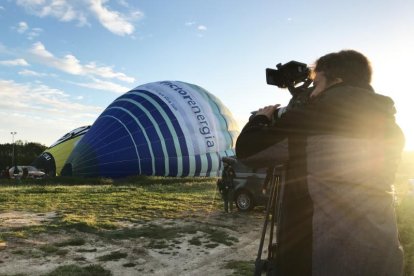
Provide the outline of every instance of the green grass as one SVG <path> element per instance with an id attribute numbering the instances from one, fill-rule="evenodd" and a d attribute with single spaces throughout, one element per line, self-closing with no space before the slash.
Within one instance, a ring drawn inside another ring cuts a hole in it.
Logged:
<path id="1" fill-rule="evenodd" d="M 200 241 L 200 237 L 194 237 L 188 241 L 189 243 L 189 244 L 197 246 L 201 246 L 202 244 L 201 239 Z"/>
<path id="2" fill-rule="evenodd" d="M 111 276 L 112 274 L 110 271 L 106 270 L 100 266 L 98 265 L 93 265 L 82 267 L 75 265 L 65 265 L 59 267 L 53 271 L 49 273 L 44 275 L 45 276 Z"/>
<path id="3" fill-rule="evenodd" d="M 38 248 L 40 249 L 40 250 L 48 254 L 54 253 L 58 251 L 59 249 L 58 247 L 51 245 L 44 245 Z"/>
<path id="4" fill-rule="evenodd" d="M 234 237 L 231 236 L 225 232 L 219 229 L 211 228 L 206 228 L 204 231 L 208 234 L 208 238 L 214 243 L 221 243 L 230 246 L 239 241 L 238 240 L 238 239 Z"/>
<path id="5" fill-rule="evenodd" d="M 224 266 L 224 268 L 233 270 L 233 273 L 230 275 L 239 276 L 250 276 L 254 274 L 254 261 L 241 261 L 231 260 L 233 261 L 228 261 Z"/>
<path id="6" fill-rule="evenodd" d="M 125 258 L 129 255 L 126 253 L 115 251 L 117 252 L 112 252 L 106 255 L 105 255 L 98 257 L 98 260 L 101 261 L 116 261 L 120 259 Z"/>
<path id="7" fill-rule="evenodd" d="M 105 237 L 113 239 L 124 239 L 137 238 L 141 237 L 155 239 L 164 239 L 171 240 L 181 236 L 183 234 L 188 234 L 195 233 L 197 228 L 194 226 L 172 227 L 165 227 L 161 225 L 149 224 L 137 229 L 124 228 L 117 230 L 104 232 Z"/>
<path id="8" fill-rule="evenodd" d="M 82 238 L 70 238 L 72 239 L 68 239 L 68 240 L 56 243 L 54 245 L 58 247 L 73 246 L 80 246 L 84 245 L 86 241 Z"/>
<path id="9" fill-rule="evenodd" d="M 44 246 L 40 246 L 39 249 L 40 250 L 46 255 L 57 255 L 62 256 L 66 255 L 69 251 L 65 249 L 62 249 L 53 245 L 42 245 Z"/>
<path id="10" fill-rule="evenodd" d="M 0 186 L 0 212 L 5 212 L 9 210 L 40 213 L 57 212 L 59 219 L 55 220 L 56 225 L 91 233 L 99 229 L 114 229 L 118 227 L 118 222 L 129 221 L 133 222 L 146 221 L 156 218 L 179 218 L 190 217 L 195 211 L 208 212 L 220 206 L 220 199 L 216 193 L 215 178 L 193 178 L 161 179 L 154 176 L 153 180 L 154 184 L 148 184 L 152 181 L 150 177 L 145 178 L 135 178 L 131 185 L 124 185 L 123 181 L 114 185 L 87 185 L 71 186 L 49 185 L 44 186 L 28 185 L 10 185 Z M 53 224 L 48 226 L 53 227 Z"/>
<path id="11" fill-rule="evenodd" d="M 203 217 L 210 212 L 221 209 L 221 200 L 216 193 L 216 178 L 182 178 L 138 177 L 129 179 L 130 183 L 127 185 L 126 180 L 121 180 L 114 184 L 96 185 L 89 185 L 79 182 L 84 185 L 61 185 L 58 176 L 54 181 L 60 184 L 49 184 L 40 186 L 37 180 L 19 185 L 0 185 L 0 212 L 19 211 L 23 212 L 45 214 L 52 211 L 57 215 L 51 220 L 38 225 L 0 230 L 0 241 L 6 241 L 12 238 L 26 239 L 40 233 L 56 233 L 67 232 L 72 238 L 57 243 L 47 244 L 29 251 L 15 252 L 30 258 L 40 258 L 46 256 L 58 256 L 65 255 L 69 251 L 61 247 L 84 245 L 86 241 L 77 237 L 77 232 L 91 233 L 98 237 L 110 240 L 131 239 L 142 237 L 148 238 L 149 247 L 162 250 L 170 250 L 182 235 L 200 231 L 212 239 L 217 240 L 212 229 L 218 227 L 205 225 L 196 228 L 191 226 L 179 225 L 167 220 L 165 224 L 161 225 L 151 224 L 150 220 L 162 218 L 179 218 L 193 221 L 195 217 Z M 57 271 L 49 275 L 71 275 L 71 269 L 77 271 L 85 268 L 63 267 L 64 272 Z M 142 223 L 142 228 L 125 228 L 121 224 L 125 222 Z M 227 237 L 223 231 L 223 237 Z"/>

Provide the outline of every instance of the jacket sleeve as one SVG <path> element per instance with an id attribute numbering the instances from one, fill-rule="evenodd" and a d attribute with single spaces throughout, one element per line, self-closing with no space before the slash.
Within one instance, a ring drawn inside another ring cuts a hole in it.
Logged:
<path id="1" fill-rule="evenodd" d="M 240 134 L 236 142 L 236 154 L 238 158 L 242 159 L 250 157 L 262 151 L 278 142 L 282 141 L 285 137 L 283 131 L 278 132 L 278 130 L 271 126 L 271 122 L 265 115 L 259 115 L 254 117 L 245 125 Z"/>
<path id="2" fill-rule="evenodd" d="M 319 122 L 316 118 L 319 113 L 317 104 L 310 104 L 309 106 L 291 109 L 280 118 L 276 119 L 276 122 L 271 122 L 266 116 L 262 115 L 255 116 L 244 126 L 236 142 L 236 154 L 238 158 L 245 158 L 252 157 L 259 153 L 264 154 L 265 152 L 277 158 L 280 156 L 287 156 L 287 138 L 292 135 L 305 135 L 314 129 L 314 122 Z"/>
<path id="3" fill-rule="evenodd" d="M 339 110 L 344 104 L 348 105 L 347 100 L 342 97 L 348 97 L 346 93 L 333 93 L 336 95 L 330 96 L 320 96 L 304 105 L 291 108 L 281 117 L 272 122 L 265 115 L 259 115 L 252 118 L 245 126 L 242 130 L 236 142 L 236 155 L 240 158 L 249 158 L 259 153 L 269 152 L 269 148 L 272 147 L 272 151 L 273 156 L 279 155 L 278 149 L 277 145 L 282 143 L 287 144 L 288 137 L 299 136 L 305 136 L 330 132 L 344 124 L 338 123 L 338 117 L 343 116 Z"/>

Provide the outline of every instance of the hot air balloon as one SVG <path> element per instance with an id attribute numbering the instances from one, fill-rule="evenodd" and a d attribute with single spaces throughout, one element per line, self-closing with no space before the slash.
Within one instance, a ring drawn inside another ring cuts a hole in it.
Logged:
<path id="1" fill-rule="evenodd" d="M 60 175 L 62 169 L 67 159 L 78 142 L 85 134 L 89 130 L 90 126 L 82 126 L 71 131 L 67 133 L 59 139 L 48 148 L 39 156 L 33 161 L 31 165 L 35 167 L 44 171 L 47 175 L 51 176 Z"/>
<path id="2" fill-rule="evenodd" d="M 68 175 L 88 177 L 107 177 L 116 178 L 134 175 L 181 176 L 218 176 L 221 169 L 221 157 L 234 155 L 234 144 L 239 132 L 238 127 L 230 112 L 217 97 L 200 87 L 192 84 L 176 81 L 162 81 L 141 85 L 119 97 L 107 107 L 72 151 L 62 171 L 62 175 Z"/>

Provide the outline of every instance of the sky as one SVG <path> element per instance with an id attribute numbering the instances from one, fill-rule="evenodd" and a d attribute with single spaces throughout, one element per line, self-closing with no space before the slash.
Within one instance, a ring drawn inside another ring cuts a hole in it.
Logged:
<path id="1" fill-rule="evenodd" d="M 276 64 L 295 60 L 311 65 L 320 56 L 345 49 L 353 49 L 361 52 L 369 58 L 373 67 L 373 86 L 378 93 L 392 97 L 397 109 L 396 119 L 406 135 L 406 149 L 414 151 L 414 90 L 410 82 L 414 77 L 414 1 L 408 0 L 293 1 L 265 0 L 252 1 L 242 0 L 148 0 L 144 1 L 110 0 L 0 0 L 0 143 L 11 143 L 13 139 L 50 145 L 66 133 L 78 127 L 92 124 L 107 106 L 124 93 L 140 85 L 154 81 L 174 80 L 197 84 L 218 97 L 229 109 L 241 128 L 246 122 L 251 112 L 263 106 L 277 104 L 286 105 L 290 97 L 289 92 L 266 84 L 265 68 L 275 68 Z"/>

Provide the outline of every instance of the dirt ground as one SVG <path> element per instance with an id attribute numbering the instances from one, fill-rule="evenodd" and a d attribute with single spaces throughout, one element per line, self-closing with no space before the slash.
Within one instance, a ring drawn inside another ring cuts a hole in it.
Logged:
<path id="1" fill-rule="evenodd" d="M 263 212 L 259 210 L 247 213 L 237 213 L 228 214 L 218 211 L 207 214 L 202 214 L 191 219 L 158 219 L 150 223 L 165 226 L 183 227 L 194 225 L 208 225 L 226 233 L 230 236 L 239 240 L 231 245 L 219 244 L 212 248 L 208 246 L 209 242 L 202 240 L 209 238 L 203 233 L 186 234 L 174 239 L 174 247 L 155 248 L 148 245 L 148 238 L 120 239 L 108 241 L 93 234 L 80 232 L 70 233 L 63 231 L 56 233 L 41 233 L 22 238 L 8 238 L 6 242 L 0 242 L 0 275 L 43 275 L 52 271 L 60 266 L 73 264 L 83 267 L 94 264 L 99 265 L 105 269 L 111 271 L 112 275 L 232 275 L 233 270 L 223 267 L 231 261 L 239 261 L 252 262 L 256 259 L 263 222 Z M 55 217 L 54 213 L 39 214 L 35 213 L 9 212 L 0 214 L 0 231 L 12 231 L 21 227 L 39 225 L 47 223 Z M 38 249 L 44 246 L 54 244 L 73 238 L 73 236 L 83 239 L 85 243 L 80 246 L 65 246 L 63 251 L 57 251 L 50 255 Z M 122 258 L 103 261 L 101 257 L 115 252 L 124 254 Z M 143 226 L 138 224 L 124 225 L 129 228 L 138 228 Z M 196 236 L 200 243 L 191 242 Z"/>

